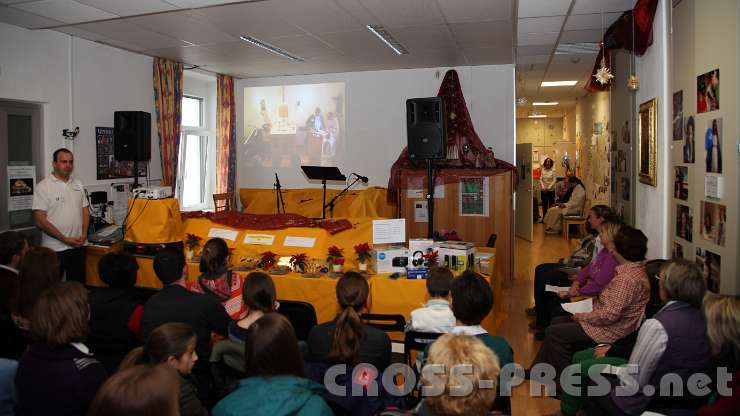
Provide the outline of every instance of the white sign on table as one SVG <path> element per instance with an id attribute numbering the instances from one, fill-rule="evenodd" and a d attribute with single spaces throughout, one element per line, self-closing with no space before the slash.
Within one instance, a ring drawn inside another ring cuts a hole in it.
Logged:
<path id="1" fill-rule="evenodd" d="M 238 231 L 234 230 L 225 229 L 219 228 L 213 228 L 209 229 L 208 238 L 221 238 L 227 240 L 235 241 L 238 235 Z"/>
<path id="2" fill-rule="evenodd" d="M 275 239 L 275 235 L 263 234 L 247 234 L 244 239 L 244 244 L 261 245 L 273 245 Z"/>
<path id="3" fill-rule="evenodd" d="M 406 239 L 405 232 L 405 219 L 389 219 L 385 220 L 373 220 L 373 244 L 382 244 L 405 243 Z"/>
<path id="4" fill-rule="evenodd" d="M 316 238 L 310 237 L 286 236 L 283 243 L 283 246 L 288 247 L 299 247 L 312 248 L 315 246 Z"/>

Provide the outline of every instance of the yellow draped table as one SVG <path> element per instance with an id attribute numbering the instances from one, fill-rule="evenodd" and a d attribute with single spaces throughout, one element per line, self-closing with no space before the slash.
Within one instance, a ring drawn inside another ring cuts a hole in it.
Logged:
<path id="1" fill-rule="evenodd" d="M 336 202 L 334 208 L 334 217 L 348 217 L 352 218 L 369 217 L 392 218 L 397 217 L 397 210 L 395 204 L 389 204 L 386 199 L 387 189 L 380 187 L 369 187 L 365 189 L 357 186 L 357 190 L 349 191 Z M 322 196 L 323 190 L 319 188 L 304 188 L 302 189 L 286 189 L 282 191 L 286 212 L 297 214 L 312 218 L 320 218 L 322 214 Z M 257 188 L 240 188 L 240 199 L 243 212 L 254 214 L 271 214 L 276 213 L 276 190 Z M 327 189 L 326 201 L 327 203 L 336 195 L 342 190 L 332 189 Z M 330 217 L 328 207 L 325 216 Z"/>

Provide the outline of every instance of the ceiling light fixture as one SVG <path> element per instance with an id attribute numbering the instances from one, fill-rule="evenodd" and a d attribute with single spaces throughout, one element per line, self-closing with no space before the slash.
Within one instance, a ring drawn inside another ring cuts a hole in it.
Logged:
<path id="1" fill-rule="evenodd" d="M 543 114 L 532 114 L 527 117 L 529 118 L 547 118 L 547 115 Z"/>
<path id="2" fill-rule="evenodd" d="M 255 38 L 251 36 L 240 36 L 240 39 L 244 41 L 264 49 L 268 51 L 283 57 L 291 60 L 295 62 L 304 62 L 304 59 L 290 53 L 280 48 Z"/>
<path id="3" fill-rule="evenodd" d="M 384 26 L 380 25 L 367 25 L 366 28 L 379 38 L 398 55 L 402 55 L 409 54 L 408 50 L 402 45 L 388 32 Z"/>
<path id="4" fill-rule="evenodd" d="M 533 102 L 532 105 L 535 106 L 554 106 L 559 104 L 559 102 Z"/>
<path id="5" fill-rule="evenodd" d="M 521 107 L 525 106 L 528 104 L 528 100 L 527 98 L 522 96 L 517 98 L 517 105 Z"/>
<path id="6" fill-rule="evenodd" d="M 551 87 L 570 86 L 574 86 L 579 81 L 575 80 L 568 80 L 566 81 L 544 81 L 541 83 L 541 87 Z"/>

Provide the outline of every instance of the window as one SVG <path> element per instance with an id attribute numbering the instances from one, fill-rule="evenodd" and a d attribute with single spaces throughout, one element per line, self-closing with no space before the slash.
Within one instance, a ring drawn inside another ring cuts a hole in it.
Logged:
<path id="1" fill-rule="evenodd" d="M 205 120 L 206 111 L 204 98 L 184 95 L 182 101 L 181 138 L 179 152 L 178 169 L 177 192 L 182 210 L 188 211 L 209 209 L 212 205 L 209 197 L 212 193 L 215 162 L 215 145 L 214 134 L 208 130 Z"/>

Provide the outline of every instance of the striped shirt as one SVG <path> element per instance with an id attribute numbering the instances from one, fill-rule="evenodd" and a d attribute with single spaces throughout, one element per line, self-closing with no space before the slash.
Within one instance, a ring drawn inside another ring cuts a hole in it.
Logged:
<path id="1" fill-rule="evenodd" d="M 635 331 L 640 325 L 645 315 L 645 308 L 650 296 L 649 283 L 645 269 L 644 264 L 640 262 L 630 262 L 616 267 L 614 277 L 593 302 L 593 312 L 573 315 L 573 319 L 579 323 L 588 336 L 598 343 L 612 343 Z"/>

